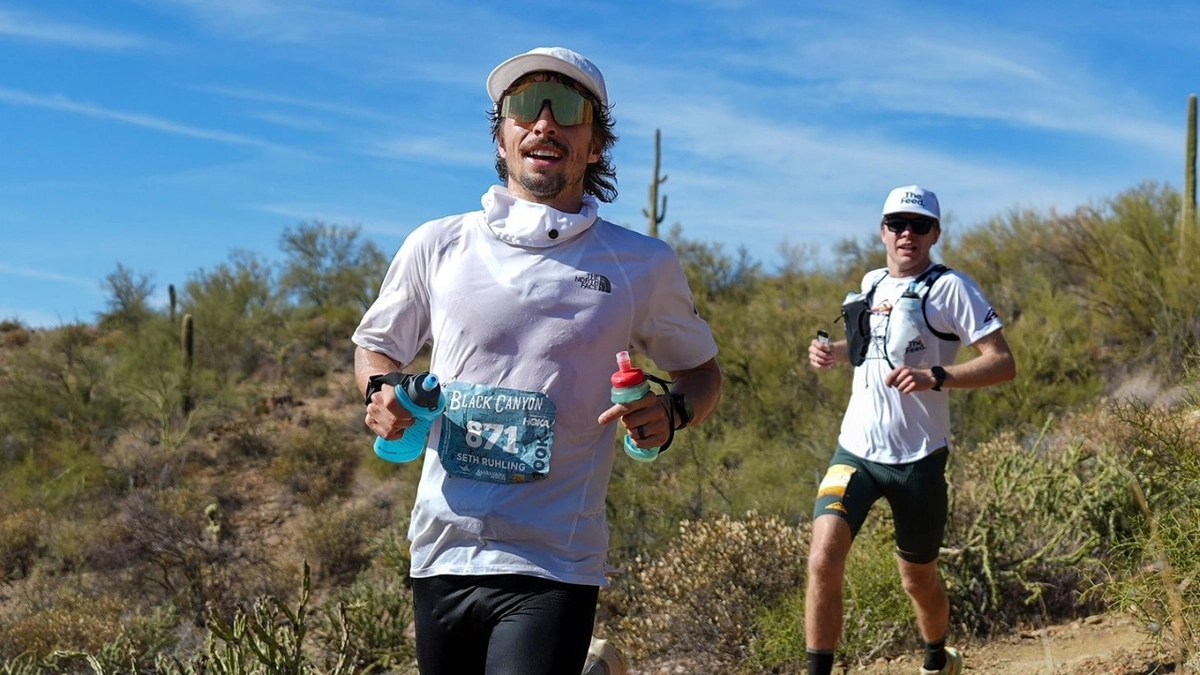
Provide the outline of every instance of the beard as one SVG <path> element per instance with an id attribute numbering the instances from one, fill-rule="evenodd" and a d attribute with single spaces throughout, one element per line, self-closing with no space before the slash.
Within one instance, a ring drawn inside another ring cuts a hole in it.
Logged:
<path id="1" fill-rule="evenodd" d="M 541 198 L 553 198 L 562 192 L 568 183 L 567 176 L 561 173 L 549 174 L 536 174 L 524 172 L 516 176 L 517 181 L 525 191 L 531 195 Z"/>

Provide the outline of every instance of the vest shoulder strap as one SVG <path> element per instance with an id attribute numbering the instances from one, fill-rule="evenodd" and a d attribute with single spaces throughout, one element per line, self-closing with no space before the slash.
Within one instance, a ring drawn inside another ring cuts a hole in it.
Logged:
<path id="1" fill-rule="evenodd" d="M 956 334 L 939 331 L 930 325 L 927 313 L 927 304 L 929 293 L 933 285 L 940 277 L 952 269 L 939 263 L 924 272 L 915 282 L 919 285 L 922 298 L 922 312 L 926 325 L 935 336 L 945 341 L 958 342 L 959 338 Z"/>

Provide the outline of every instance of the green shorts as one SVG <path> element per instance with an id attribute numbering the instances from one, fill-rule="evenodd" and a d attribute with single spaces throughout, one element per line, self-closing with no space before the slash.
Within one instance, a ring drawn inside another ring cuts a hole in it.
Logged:
<path id="1" fill-rule="evenodd" d="M 833 515 L 843 518 L 849 525 L 853 536 L 857 536 L 872 506 L 881 498 L 886 499 L 891 508 L 896 531 L 895 536 L 898 555 L 909 562 L 923 564 L 936 560 L 942 543 L 948 514 L 948 498 L 945 470 L 949 450 L 943 448 L 913 463 L 892 465 L 869 461 L 858 457 L 839 446 L 831 459 L 829 468 L 818 489 L 813 519 L 823 515 Z"/>

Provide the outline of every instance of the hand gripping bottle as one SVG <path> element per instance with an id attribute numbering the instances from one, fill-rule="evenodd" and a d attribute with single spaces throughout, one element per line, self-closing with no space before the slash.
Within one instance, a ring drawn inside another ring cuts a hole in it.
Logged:
<path id="1" fill-rule="evenodd" d="M 902 295 L 890 312 L 887 339 L 887 353 L 890 365 L 894 368 L 904 365 L 918 368 L 928 366 L 928 352 L 925 336 L 925 320 L 923 314 L 922 300 L 918 294 L 914 282 Z"/>
<path id="2" fill-rule="evenodd" d="M 395 386 L 395 392 L 398 400 L 414 416 L 415 422 L 398 440 L 388 440 L 378 437 L 375 442 L 374 449 L 377 455 L 385 460 L 393 462 L 410 462 L 420 457 L 426 446 L 432 423 L 436 419 L 443 413 L 446 404 L 437 375 L 425 372 L 417 374 L 406 374 L 400 383 Z"/>
<path id="3" fill-rule="evenodd" d="M 611 400 L 615 403 L 626 403 L 638 400 L 650 392 L 650 384 L 642 370 L 632 366 L 629 351 L 621 351 L 616 354 L 618 369 L 611 377 Z M 635 445 L 632 438 L 627 433 L 624 439 L 624 447 L 626 454 L 638 462 L 650 462 L 656 459 L 659 453 L 659 447 L 647 448 L 641 448 Z"/>

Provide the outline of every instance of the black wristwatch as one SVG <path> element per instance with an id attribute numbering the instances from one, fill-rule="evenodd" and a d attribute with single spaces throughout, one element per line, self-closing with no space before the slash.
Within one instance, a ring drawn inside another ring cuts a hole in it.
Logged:
<path id="1" fill-rule="evenodd" d="M 678 422 L 674 430 L 679 430 L 685 428 L 691 423 L 694 418 L 694 410 L 690 401 L 685 395 L 672 393 L 670 396 L 670 400 L 674 416 Z"/>
<path id="2" fill-rule="evenodd" d="M 931 389 L 934 391 L 941 391 L 947 375 L 945 370 L 941 365 L 936 365 L 931 368 L 931 373 L 935 379 L 935 384 Z"/>
<path id="3" fill-rule="evenodd" d="M 390 385 L 394 387 L 401 383 L 405 377 L 405 373 L 398 371 L 370 376 L 365 394 L 365 404 L 370 405 L 373 394 L 381 390 L 384 385 Z"/>

